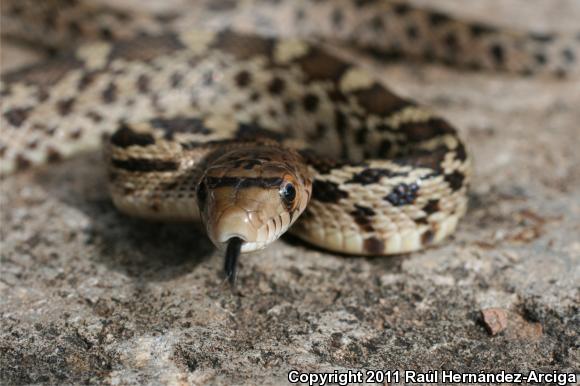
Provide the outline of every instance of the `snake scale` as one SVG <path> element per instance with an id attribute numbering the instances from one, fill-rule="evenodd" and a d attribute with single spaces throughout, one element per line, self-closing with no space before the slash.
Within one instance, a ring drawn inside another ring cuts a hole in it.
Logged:
<path id="1" fill-rule="evenodd" d="M 419 9 L 399 1 L 291 1 L 209 2 L 207 8 L 221 8 L 227 15 L 210 28 L 199 28 L 200 21 L 178 28 L 164 18 L 130 17 L 88 7 L 79 1 L 50 0 L 61 7 L 40 30 L 27 29 L 23 37 L 59 45 L 71 34 L 95 39 L 56 58 L 4 76 L 2 86 L 2 136 L 0 147 L 2 174 L 70 156 L 99 146 L 104 133 L 108 136 L 105 152 L 112 200 L 123 213 L 158 220 L 202 220 L 213 243 L 227 250 L 226 272 L 233 279 L 237 254 L 264 248 L 288 230 L 312 244 L 328 250 L 354 255 L 387 255 L 414 251 L 439 242 L 452 233 L 466 210 L 467 191 L 471 175 L 469 153 L 452 125 L 428 109 L 392 93 L 372 72 L 346 60 L 312 38 L 347 43 L 377 52 L 427 58 L 462 67 L 502 70 L 519 73 L 551 73 L 561 76 L 573 70 L 580 38 L 512 32 L 477 23 L 460 22 L 436 12 Z M 34 20 L 40 11 L 15 2 L 9 13 Z"/>

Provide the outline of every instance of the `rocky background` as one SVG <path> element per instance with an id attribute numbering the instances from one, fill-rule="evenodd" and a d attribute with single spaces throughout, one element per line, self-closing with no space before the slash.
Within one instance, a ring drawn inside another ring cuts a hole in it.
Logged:
<path id="1" fill-rule="evenodd" d="M 62 163 L 2 180 L 0 291 L 0 383 L 9 385 L 39 383 L 67 384 L 92 383 L 121 385 L 154 384 L 283 384 L 290 369 L 310 372 L 355 369 L 453 369 L 457 371 L 580 371 L 579 333 L 580 233 L 580 87 L 578 79 L 562 80 L 464 72 L 439 66 L 396 63 L 371 63 L 396 91 L 433 107 L 459 127 L 474 155 L 476 172 L 468 212 L 456 235 L 442 246 L 411 255 L 377 258 L 343 257 L 316 250 L 288 237 L 262 252 L 243 256 L 236 289 L 231 291 L 221 276 L 223 259 L 197 227 L 190 225 L 146 223 L 119 215 L 109 200 L 99 153 L 83 155 Z M 573 1 L 524 0 L 475 2 L 422 0 L 458 15 L 539 30 L 574 30 L 580 17 L 580 3 Z M 3 40 L 2 69 L 7 70 L 38 59 L 38 54 Z"/>

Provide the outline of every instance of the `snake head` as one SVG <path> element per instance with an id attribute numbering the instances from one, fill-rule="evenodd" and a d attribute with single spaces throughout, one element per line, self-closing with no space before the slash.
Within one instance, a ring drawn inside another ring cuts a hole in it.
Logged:
<path id="1" fill-rule="evenodd" d="M 311 180 L 301 157 L 296 152 L 276 146 L 268 146 L 256 144 L 232 149 L 211 161 L 200 181 L 197 192 L 199 209 L 209 237 L 218 248 L 225 249 L 233 238 L 241 240 L 240 252 L 247 252 L 262 249 L 280 237 L 296 220 L 307 206 L 311 193 Z"/>

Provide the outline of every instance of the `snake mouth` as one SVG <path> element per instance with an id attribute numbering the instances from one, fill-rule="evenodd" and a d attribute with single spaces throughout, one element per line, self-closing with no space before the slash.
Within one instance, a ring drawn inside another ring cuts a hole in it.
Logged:
<path id="1" fill-rule="evenodd" d="M 240 251 L 244 253 L 260 249 L 266 246 L 265 240 L 262 240 L 260 232 L 255 228 L 252 213 L 236 206 L 231 206 L 222 212 L 215 221 L 210 221 L 207 231 L 210 238 L 217 247 L 222 250 L 226 250 L 233 240 L 239 240 L 240 246 Z"/>

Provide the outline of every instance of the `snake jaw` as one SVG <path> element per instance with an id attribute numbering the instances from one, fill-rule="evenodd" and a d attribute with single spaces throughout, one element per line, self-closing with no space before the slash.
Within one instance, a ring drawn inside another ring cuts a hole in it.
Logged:
<path id="1" fill-rule="evenodd" d="M 275 218 L 270 218 L 263 221 L 260 215 L 257 211 L 249 211 L 237 206 L 230 206 L 220 214 L 215 221 L 209 220 L 206 224 L 207 233 L 212 242 L 221 250 L 227 249 L 232 238 L 242 240 L 241 253 L 251 252 L 263 249 L 269 244 L 279 238 L 288 228 L 290 224 L 288 216 L 279 216 Z"/>
<path id="2" fill-rule="evenodd" d="M 214 222 L 210 222 L 212 227 L 208 227 L 208 234 L 211 240 L 218 246 L 224 247 L 228 245 L 229 241 L 234 238 L 240 239 L 244 244 L 244 252 L 248 250 L 248 245 L 255 244 L 258 234 L 255 228 L 252 226 L 250 214 L 244 210 L 236 206 L 232 206 L 222 212 L 218 219 Z"/>

